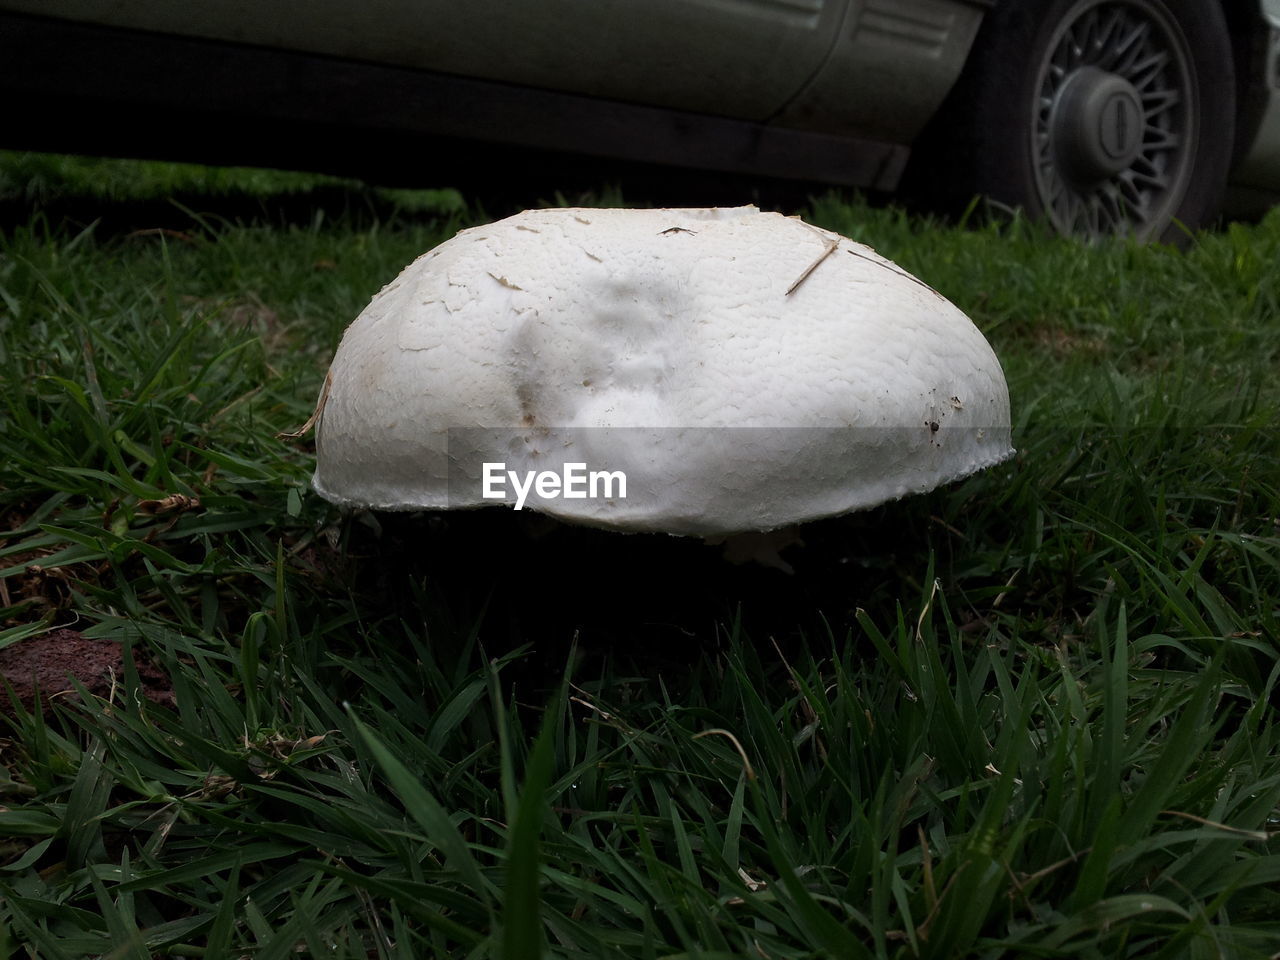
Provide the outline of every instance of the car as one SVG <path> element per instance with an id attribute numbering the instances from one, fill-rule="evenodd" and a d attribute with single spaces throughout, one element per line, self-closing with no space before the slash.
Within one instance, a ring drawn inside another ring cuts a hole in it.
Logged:
<path id="1" fill-rule="evenodd" d="M 715 177 L 774 178 L 923 196 L 940 205 L 962 206 L 974 196 L 1042 218 L 1062 233 L 1174 240 L 1230 211 L 1261 211 L 1280 197 L 1280 0 L 381 0 L 362 4 L 331 0 L 205 0 L 197 5 L 155 0 L 0 0 L 0 88 L 7 106 L 0 147 L 265 164 L 414 180 L 481 179 L 491 188 L 538 171 L 552 180 L 609 162 L 629 171 L 701 170 Z"/>

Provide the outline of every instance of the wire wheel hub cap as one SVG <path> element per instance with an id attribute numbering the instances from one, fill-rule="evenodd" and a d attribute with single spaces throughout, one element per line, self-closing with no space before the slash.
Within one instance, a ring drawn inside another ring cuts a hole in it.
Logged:
<path id="1" fill-rule="evenodd" d="M 1046 216 L 1063 232 L 1100 236 L 1131 233 L 1143 238 L 1157 232 L 1174 214 L 1186 191 L 1197 132 L 1195 71 L 1186 39 L 1161 6 L 1147 0 L 1082 0 L 1068 10 L 1046 48 L 1039 71 L 1036 101 L 1033 105 L 1032 152 L 1036 192 Z"/>

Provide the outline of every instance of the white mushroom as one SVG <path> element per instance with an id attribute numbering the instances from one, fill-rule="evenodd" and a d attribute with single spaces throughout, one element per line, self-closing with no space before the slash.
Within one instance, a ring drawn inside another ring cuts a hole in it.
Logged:
<path id="1" fill-rule="evenodd" d="M 1011 455 L 1008 393 L 997 357 L 969 319 L 942 296 L 869 248 L 792 218 L 745 208 L 662 210 L 554 209 L 531 211 L 461 233 L 419 258 L 381 291 L 345 333 L 329 372 L 318 418 L 315 490 L 338 504 L 389 510 L 473 507 L 502 502 L 601 527 L 695 535 L 758 531 L 869 507 L 963 477 Z"/>

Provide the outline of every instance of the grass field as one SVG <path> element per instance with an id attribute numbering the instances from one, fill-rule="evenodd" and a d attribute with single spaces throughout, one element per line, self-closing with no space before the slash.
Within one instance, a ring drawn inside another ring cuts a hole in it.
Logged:
<path id="1" fill-rule="evenodd" d="M 304 177 L 0 154 L 0 205 L 12 215 L 0 238 L 0 646 L 12 651 L 62 627 L 91 642 L 116 641 L 172 688 L 156 690 L 131 659 L 101 696 L 82 689 L 0 719 L 0 957 L 803 958 L 1280 957 L 1280 216 L 1194 238 L 1187 250 L 1059 241 L 1022 222 L 963 231 L 836 197 L 816 198 L 804 216 L 873 246 L 941 291 L 973 317 L 1001 357 L 1011 386 L 1017 459 L 941 491 L 805 528 L 793 574 L 728 563 L 701 542 L 570 529 L 529 530 L 504 511 L 445 517 L 344 516 L 309 492 L 311 442 L 276 439 L 306 421 L 343 326 L 411 259 L 475 219 L 478 197 L 381 191 Z"/>

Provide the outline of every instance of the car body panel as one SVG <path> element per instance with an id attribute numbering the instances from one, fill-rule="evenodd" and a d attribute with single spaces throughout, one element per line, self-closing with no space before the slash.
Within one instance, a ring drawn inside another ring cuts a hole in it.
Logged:
<path id="1" fill-rule="evenodd" d="M 199 4 L 176 4 L 168 0 L 0 0 L 0 9 L 95 24 L 317 54 L 349 60 L 404 67 L 802 129 L 905 144 L 918 133 L 958 75 L 989 0 L 544 0 L 538 3 L 493 0 L 364 0 L 354 21 L 348 0 L 206 0 Z"/>
<path id="2" fill-rule="evenodd" d="M 1267 35 L 1257 38 L 1252 75 L 1245 78 L 1250 100 L 1248 131 L 1240 131 L 1251 138 L 1240 146 L 1230 181 L 1226 203 L 1227 212 L 1250 217 L 1264 212 L 1280 198 L 1280 0 L 1260 0 L 1257 24 Z"/>
<path id="3" fill-rule="evenodd" d="M 1256 132 L 1252 142 L 1236 165 L 1232 177 L 1232 186 L 1237 198 L 1236 206 L 1248 205 L 1240 202 L 1247 193 L 1261 191 L 1268 193 L 1280 191 L 1280 0 L 1268 0 L 1268 18 L 1272 23 L 1264 60 L 1263 76 L 1257 81 L 1261 94 L 1262 109 Z M 1261 198 L 1262 203 L 1254 202 L 1252 206 L 1266 206 L 1266 198 Z"/>
<path id="4" fill-rule="evenodd" d="M 365 0 L 354 9 L 349 0 L 205 0 L 195 5 L 168 0 L 5 0 L 0 8 L 112 26 L 276 48 L 595 96 L 600 98 L 761 121 L 778 111 L 823 63 L 850 0 L 544 0 L 538 3 L 486 0 Z"/>
<path id="5" fill-rule="evenodd" d="M 665 180 L 664 167 L 715 172 L 716 178 L 696 181 L 714 192 L 728 174 L 894 189 L 908 156 L 906 146 L 799 130 L 462 77 L 266 48 L 3 13 L 0 9 L 0 94 L 8 103 L 2 144 L 8 148 L 82 152 L 227 164 L 255 164 L 359 176 L 404 185 L 448 183 L 465 189 L 500 190 L 505 179 L 524 178 L 549 191 L 599 185 L 601 175 Z M 684 203 L 706 202 L 706 197 L 690 196 Z"/>

